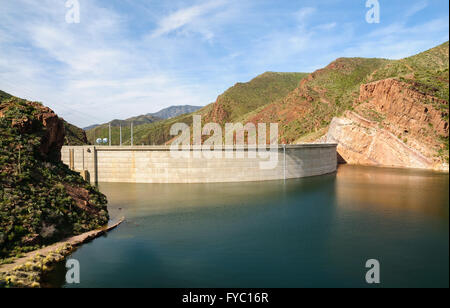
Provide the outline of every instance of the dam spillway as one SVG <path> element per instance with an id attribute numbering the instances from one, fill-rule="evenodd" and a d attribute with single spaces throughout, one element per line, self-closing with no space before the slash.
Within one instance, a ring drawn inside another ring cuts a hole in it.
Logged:
<path id="1" fill-rule="evenodd" d="M 181 157 L 173 157 L 170 146 L 64 146 L 61 151 L 62 161 L 72 169 L 85 175 L 91 183 L 104 182 L 133 183 L 206 183 L 241 182 L 278 180 L 298 178 L 322 175 L 335 172 L 337 168 L 337 159 L 336 144 L 303 144 L 299 145 L 282 145 L 272 148 L 271 158 L 261 157 L 245 148 L 233 148 L 234 157 L 201 157 L 194 148 Z M 271 168 L 261 168 L 261 164 L 271 159 L 275 161 Z M 271 150 L 267 147 L 267 151 Z"/>

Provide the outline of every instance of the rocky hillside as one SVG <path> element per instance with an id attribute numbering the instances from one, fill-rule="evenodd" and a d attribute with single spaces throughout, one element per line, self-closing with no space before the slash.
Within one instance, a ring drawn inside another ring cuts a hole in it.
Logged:
<path id="1" fill-rule="evenodd" d="M 77 234 L 100 227 L 108 222 L 108 215 L 105 196 L 82 179 L 80 175 L 70 170 L 60 160 L 60 151 L 65 139 L 64 123 L 53 111 L 39 103 L 32 102 L 12 97 L 0 101 L 0 262 L 4 262 L 8 258 L 56 241 L 67 236 Z"/>
<path id="2" fill-rule="evenodd" d="M 182 105 L 180 106 L 173 106 L 166 108 L 163 109 L 155 113 L 147 114 L 147 116 L 151 116 L 162 119 L 169 119 L 182 115 L 191 113 L 196 111 L 202 108 L 203 107 L 197 106 L 186 105 Z"/>
<path id="3" fill-rule="evenodd" d="M 305 73 L 283 73 L 267 72 L 245 83 L 237 83 L 218 97 L 216 102 L 200 109 L 190 114 L 186 114 L 170 119 L 136 127 L 134 135 L 135 144 L 164 144 L 168 142 L 174 137 L 170 135 L 170 127 L 175 123 L 181 122 L 192 125 L 192 115 L 196 114 L 201 115 L 204 122 L 209 122 L 213 121 L 221 123 L 230 122 L 238 122 L 245 121 L 245 118 L 266 105 L 283 98 L 298 86 L 300 81 L 308 75 Z M 129 145 L 129 136 L 126 141 Z"/>
<path id="4" fill-rule="evenodd" d="M 245 118 L 245 122 L 262 123 L 279 123 L 279 142 L 288 144 L 309 137 L 313 139 L 317 137 L 316 133 L 321 133 L 329 124 L 334 117 L 351 108 L 354 100 L 358 97 L 359 85 L 375 70 L 385 65 L 388 61 L 383 59 L 340 58 L 330 64 L 326 67 L 308 75 L 308 77 L 302 80 L 297 88 L 281 99 L 265 106 L 264 108 Z"/>
<path id="5" fill-rule="evenodd" d="M 82 129 L 65 121 L 64 119 L 60 119 L 63 121 L 65 129 L 65 138 L 64 145 L 86 145 L 89 143 L 88 142 L 85 131 Z M 0 90 L 0 102 L 7 99 L 14 98 L 14 96 L 10 94 Z"/>
<path id="6" fill-rule="evenodd" d="M 95 144 L 95 140 L 98 138 L 108 138 L 109 134 L 109 124 L 111 124 L 111 136 L 112 144 L 116 145 L 120 144 L 120 125 L 122 128 L 122 136 L 124 141 L 130 139 L 131 129 L 131 122 L 134 126 L 135 131 L 137 127 L 161 121 L 161 119 L 150 115 L 142 115 L 123 120 L 114 120 L 108 123 L 96 126 L 86 131 L 87 138 L 90 144 Z"/>
<path id="7" fill-rule="evenodd" d="M 448 171 L 449 153 L 448 149 L 449 51 L 448 42 L 415 56 L 396 61 L 383 59 L 341 58 L 302 79 L 298 87 L 281 99 L 243 113 L 241 122 L 266 123 L 279 122 L 279 143 L 296 143 L 322 141 L 339 143 L 338 152 L 347 163 L 380 166 L 434 169 Z M 215 112 L 222 109 L 219 99 L 211 108 Z"/>
<path id="8" fill-rule="evenodd" d="M 89 144 L 87 137 L 86 132 L 82 129 L 63 120 L 64 125 L 65 129 L 65 136 L 64 145 L 80 146 Z"/>
<path id="9" fill-rule="evenodd" d="M 194 112 L 202 108 L 197 106 L 184 105 L 182 106 L 172 106 L 161 110 L 155 113 L 148 113 L 150 114 L 136 116 L 125 120 L 114 120 L 108 123 L 102 124 L 98 124 L 90 126 L 85 129 L 87 133 L 87 137 L 90 143 L 94 144 L 96 138 L 107 138 L 109 135 L 109 125 L 110 123 L 112 128 L 111 132 L 112 138 L 112 143 L 116 145 L 120 144 L 120 131 L 119 126 L 122 126 L 122 133 L 123 141 L 125 144 L 130 142 L 130 138 L 131 130 L 130 126 L 132 122 L 134 126 L 134 131 L 139 130 L 139 126 L 140 126 L 174 118 L 180 116 Z M 139 145 L 142 140 L 137 140 Z"/>
<path id="10" fill-rule="evenodd" d="M 418 168 L 448 171 L 449 149 L 448 138 L 449 134 L 448 121 L 449 45 L 446 43 L 428 51 L 412 57 L 392 62 L 371 74 L 367 83 L 361 85 L 358 99 L 354 102 L 352 110 L 347 111 L 343 116 L 335 118 L 331 124 L 325 140 L 329 142 L 337 142 L 340 155 L 347 163 L 380 166 Z"/>
<path id="11" fill-rule="evenodd" d="M 339 143 L 338 152 L 347 163 L 386 166 L 434 169 L 448 171 L 449 152 L 448 148 L 449 46 L 448 42 L 420 54 L 399 60 L 355 58 L 339 58 L 325 67 L 310 74 L 294 73 L 265 73 L 246 83 L 238 83 L 219 96 L 215 102 L 193 113 L 163 121 L 141 125 L 135 129 L 134 139 L 136 144 L 166 144 L 174 138 L 169 133 L 171 126 L 178 121 L 191 125 L 193 114 L 201 115 L 204 122 L 217 122 L 223 125 L 225 122 L 279 123 L 279 143 L 298 143 L 324 141 Z M 125 145 L 130 140 L 129 131 L 124 134 Z M 108 137 L 105 131 L 101 137 Z"/>
<path id="12" fill-rule="evenodd" d="M 6 99 L 13 97 L 9 94 L 5 92 L 0 90 L 0 102 L 4 100 L 5 99 Z"/>
<path id="13" fill-rule="evenodd" d="M 214 122 L 222 124 L 229 122 L 237 122 L 250 113 L 255 111 L 268 104 L 278 101 L 287 95 L 298 86 L 299 82 L 308 75 L 304 73 L 283 73 L 267 72 L 246 83 L 238 83 L 219 96 L 208 112 L 206 113 L 205 122 Z"/>

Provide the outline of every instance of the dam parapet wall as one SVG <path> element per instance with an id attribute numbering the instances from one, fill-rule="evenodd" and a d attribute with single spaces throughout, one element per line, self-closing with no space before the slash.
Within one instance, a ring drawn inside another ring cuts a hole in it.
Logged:
<path id="1" fill-rule="evenodd" d="M 270 156 L 263 157 L 250 148 L 243 147 L 223 148 L 223 155 L 205 158 L 195 149 L 185 151 L 178 157 L 174 157 L 170 146 L 64 146 L 61 151 L 62 161 L 72 169 L 80 172 L 93 183 L 102 182 L 143 183 L 212 183 L 280 180 L 322 175 L 335 172 L 337 168 L 337 159 L 336 144 L 303 144 L 269 147 L 265 148 L 268 155 L 270 151 Z M 262 164 L 269 160 L 273 161 L 270 168 L 261 168 Z"/>

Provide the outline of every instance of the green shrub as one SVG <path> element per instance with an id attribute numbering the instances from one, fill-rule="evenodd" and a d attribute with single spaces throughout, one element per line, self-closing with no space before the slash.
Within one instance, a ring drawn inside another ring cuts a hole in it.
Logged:
<path id="1" fill-rule="evenodd" d="M 27 252 L 59 240 L 65 237 L 91 230 L 106 224 L 109 219 L 106 206 L 106 197 L 83 180 L 79 174 L 72 171 L 60 161 L 46 161 L 40 154 L 40 141 L 46 130 L 40 122 L 36 121 L 37 109 L 27 101 L 16 98 L 6 98 L 0 104 L 0 108 L 4 113 L 4 117 L 0 118 L 0 245 L 0 262 L 11 257 L 17 257 Z M 95 210 L 89 214 L 75 205 L 73 198 L 66 192 L 65 185 L 88 189 L 92 205 Z M 28 119 L 32 124 L 31 128 L 23 131 L 11 124 L 15 119 Z M 18 167 L 19 161 L 19 147 L 20 149 L 20 173 Z"/>

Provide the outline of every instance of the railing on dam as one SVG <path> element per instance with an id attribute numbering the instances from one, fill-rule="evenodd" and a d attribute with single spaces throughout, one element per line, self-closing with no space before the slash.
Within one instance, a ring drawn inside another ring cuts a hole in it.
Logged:
<path id="1" fill-rule="evenodd" d="M 102 182 L 159 183 L 206 183 L 277 180 L 306 177 L 326 174 L 335 172 L 337 167 L 337 159 L 336 144 L 302 144 L 259 148 L 249 147 L 225 147 L 217 151 L 207 151 L 194 147 L 186 151 L 171 151 L 171 146 L 63 146 L 62 151 L 62 161 L 72 169 L 80 172 L 93 183 Z"/>

